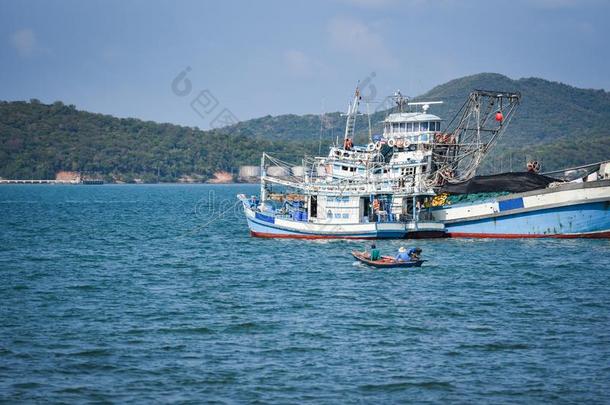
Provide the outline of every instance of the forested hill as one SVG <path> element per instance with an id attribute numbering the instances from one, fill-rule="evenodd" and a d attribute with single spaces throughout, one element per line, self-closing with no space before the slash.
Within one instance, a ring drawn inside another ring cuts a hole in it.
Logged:
<path id="1" fill-rule="evenodd" d="M 212 131 L 132 119 L 121 119 L 106 115 L 85 112 L 59 102 L 49 105 L 33 100 L 29 102 L 0 102 L 0 178 L 53 178 L 58 170 L 70 170 L 101 174 L 108 180 L 115 179 L 127 181 L 138 178 L 148 181 L 174 181 L 183 176 L 201 176 L 204 180 L 218 170 L 235 171 L 242 164 L 257 164 L 263 151 L 297 162 L 303 154 L 317 154 L 320 136 L 324 147 L 344 131 L 344 118 L 338 112 L 325 115 L 322 121 L 318 115 L 294 115 L 270 116 L 244 121 L 234 126 Z M 534 78 L 514 80 L 498 74 L 479 74 L 454 80 L 436 87 L 415 99 L 442 100 L 445 104 L 432 106 L 430 111 L 449 121 L 473 88 L 518 91 L 522 93 L 522 103 L 503 138 L 483 170 L 508 169 L 510 155 L 515 170 L 520 169 L 527 157 L 542 160 L 544 170 L 610 159 L 610 93 L 600 90 L 579 89 L 567 85 Z M 379 132 L 385 112 L 379 111 L 372 116 L 375 132 Z M 365 141 L 366 121 L 362 116 L 357 125 L 360 140 Z"/>
<path id="2" fill-rule="evenodd" d="M 543 170 L 549 170 L 610 159 L 610 93 L 603 90 L 582 89 L 537 78 L 523 78 L 515 81 L 503 75 L 486 73 L 460 78 L 436 87 L 418 98 L 442 100 L 446 102 L 434 111 L 446 119 L 451 119 L 464 101 L 471 89 L 484 89 L 518 91 L 522 94 L 521 104 L 505 133 L 485 164 L 489 171 L 491 163 L 498 169 L 507 170 L 509 155 L 522 166 L 526 157 L 543 161 Z"/>
<path id="3" fill-rule="evenodd" d="M 215 171 L 233 172 L 241 165 L 258 163 L 263 150 L 285 159 L 297 161 L 305 154 L 318 149 L 318 143 L 313 141 L 287 141 L 277 142 L 248 135 L 244 130 L 239 133 L 228 133 L 224 131 L 204 131 L 193 128 L 128 118 L 124 119 L 82 111 L 57 101 L 48 106 L 33 99 L 29 102 L 0 102 L 0 178 L 53 179 L 56 172 L 62 170 L 77 171 L 102 176 L 107 180 L 131 181 L 136 177 L 148 182 L 176 181 L 183 176 L 199 177 L 203 180 L 211 177 Z"/>

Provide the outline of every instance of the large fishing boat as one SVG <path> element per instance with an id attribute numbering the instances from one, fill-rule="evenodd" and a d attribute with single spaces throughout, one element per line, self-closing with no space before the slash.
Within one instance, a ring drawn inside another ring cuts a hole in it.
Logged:
<path id="1" fill-rule="evenodd" d="M 251 235 L 261 237 L 286 238 L 422 238 L 441 237 L 445 235 L 444 225 L 432 217 L 430 209 L 424 208 L 424 203 L 436 194 L 428 179 L 428 173 L 432 160 L 433 134 L 440 129 L 441 118 L 427 113 L 430 103 L 412 103 L 411 107 L 420 106 L 423 111 L 407 113 L 403 110 L 409 105 L 399 92 L 395 96 L 398 111 L 385 118 L 383 135 L 371 136 L 366 146 L 353 145 L 355 122 L 361 97 L 358 88 L 348 109 L 345 131 L 342 144 L 331 147 L 328 156 L 304 159 L 303 165 L 296 168 L 265 153 L 261 161 L 261 189 L 259 197 L 237 196 L 242 200 Z"/>

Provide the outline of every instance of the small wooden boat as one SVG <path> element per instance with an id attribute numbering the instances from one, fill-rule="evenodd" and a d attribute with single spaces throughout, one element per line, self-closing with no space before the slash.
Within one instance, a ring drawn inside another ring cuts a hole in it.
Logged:
<path id="1" fill-rule="evenodd" d="M 382 268 L 399 268 L 420 267 L 425 260 L 397 261 L 393 257 L 387 256 L 383 256 L 378 260 L 374 261 L 370 260 L 370 254 L 366 252 L 351 251 L 352 255 L 359 261 L 373 267 Z"/>

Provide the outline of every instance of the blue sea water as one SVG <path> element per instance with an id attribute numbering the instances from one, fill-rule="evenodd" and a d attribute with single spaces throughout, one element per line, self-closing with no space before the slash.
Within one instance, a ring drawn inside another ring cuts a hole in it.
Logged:
<path id="1" fill-rule="evenodd" d="M 393 253 L 401 246 L 420 245 L 427 261 L 422 268 L 407 270 L 374 270 L 355 263 L 348 251 L 366 246 L 362 242 L 273 240 L 249 238 L 246 224 L 234 202 L 237 192 L 255 193 L 255 185 L 108 185 L 100 186 L 1 186 L 0 196 L 0 402 L 205 402 L 358 403 L 365 402 L 608 403 L 610 382 L 610 240 L 435 240 L 378 242 L 383 253 Z"/>

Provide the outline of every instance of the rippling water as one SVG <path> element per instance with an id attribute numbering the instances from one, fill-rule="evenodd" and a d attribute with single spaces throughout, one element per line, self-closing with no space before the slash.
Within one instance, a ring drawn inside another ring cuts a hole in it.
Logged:
<path id="1" fill-rule="evenodd" d="M 364 245 L 360 242 L 332 241 L 321 242 L 253 239 L 248 236 L 246 222 L 232 206 L 237 192 L 255 193 L 256 186 L 205 186 L 201 185 L 107 186 L 1 186 L 0 196 L 0 401 L 92 401 L 347 402 L 378 401 L 401 402 L 607 402 L 610 383 L 610 241 L 570 240 L 418 240 L 427 261 L 420 270 L 373 270 L 354 263 L 348 252 Z M 380 241 L 383 253 L 392 253 L 406 241 Z"/>

